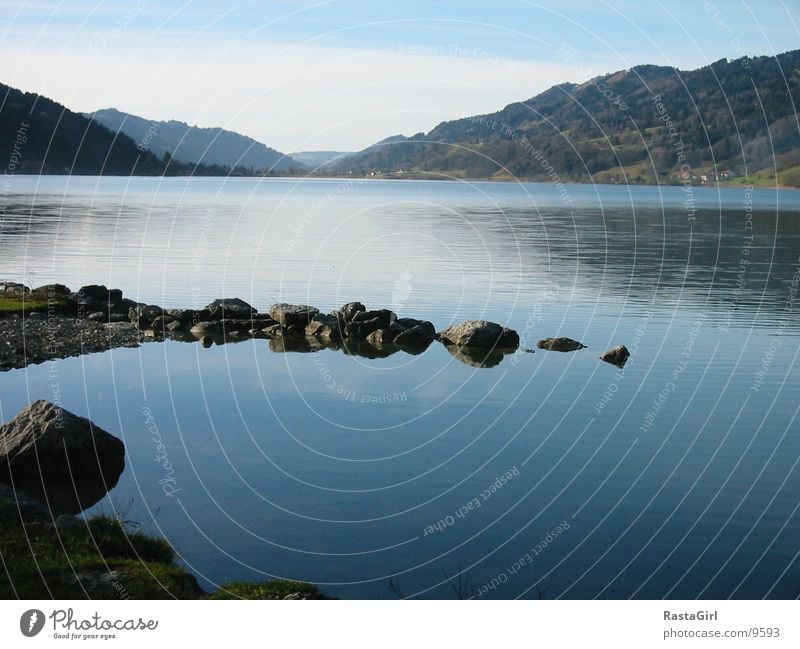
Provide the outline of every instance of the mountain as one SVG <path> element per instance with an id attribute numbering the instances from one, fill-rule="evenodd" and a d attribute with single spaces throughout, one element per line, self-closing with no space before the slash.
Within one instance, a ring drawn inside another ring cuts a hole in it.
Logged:
<path id="1" fill-rule="evenodd" d="M 506 179 L 512 177 L 540 180 L 669 183 L 694 182 L 734 179 L 738 182 L 775 183 L 800 186 L 800 135 L 795 98 L 800 99 L 800 49 L 771 57 L 746 57 L 731 61 L 724 59 L 690 72 L 656 65 L 644 65 L 601 76 L 581 84 L 562 83 L 526 101 L 510 104 L 498 112 L 441 123 L 428 133 L 406 138 L 391 138 L 341 161 L 336 167 L 337 173 L 419 176 L 443 176 Z"/>
<path id="2" fill-rule="evenodd" d="M 6 173 L 45 173 L 129 175 L 133 173 L 142 174 L 156 174 L 162 171 L 162 162 L 148 150 L 140 151 L 133 139 L 123 135 L 119 135 L 78 113 L 71 111 L 60 104 L 34 93 L 27 93 L 0 83 L 0 159 L 7 161 Z"/>
<path id="3" fill-rule="evenodd" d="M 287 154 L 294 160 L 311 169 L 316 169 L 328 166 L 339 162 L 345 158 L 353 154 L 353 152 L 329 151 L 303 151 L 299 152 L 294 152 Z"/>
<path id="4" fill-rule="evenodd" d="M 177 121 L 155 121 L 109 108 L 100 110 L 88 115 L 111 130 L 121 132 L 139 142 L 145 142 L 147 147 L 160 157 L 169 152 L 175 160 L 185 163 L 199 163 L 234 167 L 243 167 L 258 171 L 285 172 L 301 166 L 290 157 L 271 148 L 247 136 L 220 128 L 202 128 Z"/>

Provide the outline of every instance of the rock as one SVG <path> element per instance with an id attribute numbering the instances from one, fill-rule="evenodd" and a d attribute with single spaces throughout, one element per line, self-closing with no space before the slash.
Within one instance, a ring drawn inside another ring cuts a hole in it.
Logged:
<path id="1" fill-rule="evenodd" d="M 116 484 L 124 468 L 125 449 L 122 441 L 85 419 L 44 400 L 39 400 L 32 403 L 11 420 L 0 427 L 0 479 L 12 480 L 37 498 L 44 491 L 44 499 L 55 513 L 76 513 L 98 501 Z"/>
<path id="2" fill-rule="evenodd" d="M 104 285 L 90 285 L 79 288 L 78 294 L 82 296 L 86 299 L 98 302 L 113 303 L 119 302 L 122 298 L 122 291 L 119 289 L 109 289 Z"/>
<path id="3" fill-rule="evenodd" d="M 55 283 L 53 284 L 48 284 L 37 287 L 32 292 L 43 299 L 58 297 L 64 298 L 70 294 L 71 290 L 66 286 L 62 284 Z"/>
<path id="4" fill-rule="evenodd" d="M 216 299 L 204 308 L 209 312 L 208 319 L 212 320 L 231 319 L 245 319 L 254 317 L 258 311 L 239 298 L 232 299 Z"/>
<path id="5" fill-rule="evenodd" d="M 396 334 L 402 333 L 407 328 L 399 323 L 399 319 L 394 321 L 389 324 L 389 330 Z"/>
<path id="6" fill-rule="evenodd" d="M 601 360 L 614 365 L 620 368 L 624 367 L 630 355 L 629 350 L 623 345 L 619 345 L 605 352 L 600 358 Z"/>
<path id="7" fill-rule="evenodd" d="M 395 334 L 389 329 L 377 329 L 369 334 L 366 339 L 366 341 L 376 348 L 380 348 L 387 344 L 391 344 L 395 338 Z"/>
<path id="8" fill-rule="evenodd" d="M 384 309 L 379 310 L 362 311 L 355 314 L 351 321 L 346 324 L 345 331 L 346 337 L 358 340 L 365 340 L 369 334 L 380 329 L 389 329 L 392 322 L 396 321 L 396 314 L 390 310 Z"/>
<path id="9" fill-rule="evenodd" d="M 408 328 L 394 337 L 394 343 L 406 349 L 411 349 L 417 351 L 423 351 L 433 342 L 435 335 L 435 328 L 432 323 L 425 321 L 419 321 L 419 323 Z"/>
<path id="10" fill-rule="evenodd" d="M 262 331 L 268 338 L 275 338 L 283 336 L 285 332 L 285 327 L 279 324 L 275 324 L 270 326 L 265 327 Z"/>
<path id="11" fill-rule="evenodd" d="M 92 321 L 108 321 L 108 315 L 101 311 L 89 313 L 86 317 L 86 319 Z"/>
<path id="12" fill-rule="evenodd" d="M 163 333 L 167 328 L 168 325 L 175 321 L 171 316 L 167 315 L 162 315 L 154 319 L 151 324 L 151 327 L 154 331 Z"/>
<path id="13" fill-rule="evenodd" d="M 437 334 L 438 339 L 446 345 L 454 345 L 460 347 L 471 347 L 509 349 L 516 350 L 519 344 L 519 336 L 515 331 L 495 323 L 481 320 L 473 320 L 454 325 Z"/>
<path id="14" fill-rule="evenodd" d="M 341 340 L 340 322 L 337 316 L 333 314 L 329 315 L 319 314 L 318 312 L 312 319 L 306 327 L 304 332 L 306 336 L 311 336 L 316 338 L 325 343 L 329 344 L 332 342 Z"/>
<path id="15" fill-rule="evenodd" d="M 0 284 L 0 293 L 8 297 L 25 295 L 30 293 L 30 288 L 20 283 L 7 281 L 2 281 Z"/>
<path id="16" fill-rule="evenodd" d="M 412 328 L 413 327 L 424 323 L 428 321 L 425 321 L 407 317 L 405 318 L 398 318 L 395 320 L 395 324 L 403 329 L 403 330 Z"/>
<path id="17" fill-rule="evenodd" d="M 72 515 L 66 514 L 60 514 L 55 521 L 55 527 L 59 529 L 80 529 L 85 527 L 86 523 L 80 519 Z"/>
<path id="18" fill-rule="evenodd" d="M 386 309 L 380 309 L 378 310 L 360 311 L 353 316 L 351 322 L 355 323 L 368 322 L 377 319 L 381 321 L 387 329 L 391 322 L 397 319 L 396 314 L 390 310 Z"/>
<path id="19" fill-rule="evenodd" d="M 191 329 L 190 332 L 199 338 L 208 335 L 216 337 L 219 336 L 228 336 L 237 333 L 248 332 L 253 326 L 253 321 L 248 319 L 223 319 L 196 323 Z"/>
<path id="20" fill-rule="evenodd" d="M 351 302 L 342 306 L 337 313 L 341 315 L 345 324 L 351 322 L 357 314 L 366 311 L 366 307 L 360 302 Z"/>
<path id="21" fill-rule="evenodd" d="M 53 517 L 50 511 L 44 503 L 39 499 L 33 497 L 17 485 L 13 487 L 0 482 L 0 502 L 8 502 L 14 509 L 19 511 L 20 515 L 27 520 L 43 522 L 52 522 Z"/>
<path id="22" fill-rule="evenodd" d="M 137 306 L 129 310 L 129 320 L 140 329 L 146 329 L 151 327 L 153 321 L 164 313 L 163 308 L 153 305 L 137 305 Z"/>
<path id="23" fill-rule="evenodd" d="M 210 336 L 204 336 L 199 339 L 199 341 L 204 348 L 210 348 L 213 344 L 213 338 Z"/>
<path id="24" fill-rule="evenodd" d="M 196 310 L 192 309 L 165 309 L 164 313 L 170 316 L 180 323 L 182 327 L 190 327 L 200 322 L 212 320 L 211 311 L 207 309 Z"/>
<path id="25" fill-rule="evenodd" d="M 283 303 L 271 305 L 269 312 L 270 317 L 278 323 L 285 326 L 298 326 L 304 329 L 315 315 L 320 311 L 314 307 L 303 305 L 294 305 Z"/>
<path id="26" fill-rule="evenodd" d="M 132 299 L 123 298 L 118 301 L 114 302 L 109 305 L 102 305 L 111 313 L 117 315 L 123 315 L 127 316 L 131 308 L 135 308 L 141 305 Z"/>
<path id="27" fill-rule="evenodd" d="M 537 346 L 541 349 L 552 351 L 566 352 L 578 350 L 585 348 L 586 346 L 579 342 L 569 338 L 563 337 L 556 337 L 554 338 L 548 338 L 538 341 Z"/>
<path id="28" fill-rule="evenodd" d="M 173 333 L 179 331 L 180 331 L 184 328 L 184 324 L 178 319 L 174 319 L 166 325 L 166 330 Z"/>
<path id="29" fill-rule="evenodd" d="M 103 567 L 83 567 L 79 569 L 73 568 L 67 577 L 68 581 L 74 585 L 75 591 L 81 593 L 83 597 L 102 600 L 131 599 L 125 584 L 136 583 L 140 581 L 141 577 L 135 569 L 124 567 L 112 570 L 108 565 Z M 169 590 L 163 584 L 164 592 L 168 592 L 170 597 L 183 600 L 194 599 L 209 595 L 199 585 L 196 578 L 192 574 L 184 573 L 172 577 Z"/>

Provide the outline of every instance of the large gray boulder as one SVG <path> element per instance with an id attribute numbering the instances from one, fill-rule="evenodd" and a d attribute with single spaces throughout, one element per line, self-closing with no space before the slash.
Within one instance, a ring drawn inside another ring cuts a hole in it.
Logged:
<path id="1" fill-rule="evenodd" d="M 125 451 L 123 442 L 86 419 L 47 401 L 41 400 L 32 403 L 15 417 L 0 427 L 0 480 L 15 484 L 38 497 L 43 489 L 46 502 L 57 512 L 76 513 L 96 502 L 111 488 L 115 486 L 125 466 Z"/>
<path id="2" fill-rule="evenodd" d="M 436 335 L 443 344 L 450 346 L 507 349 L 516 349 L 519 344 L 519 335 L 513 330 L 492 322 L 481 320 L 470 320 L 451 326 Z"/>
<path id="3" fill-rule="evenodd" d="M 304 329 L 310 322 L 315 315 L 319 313 L 319 309 L 306 305 L 280 303 L 271 305 L 269 312 L 270 317 L 278 323 L 286 327 L 300 327 Z"/>
<path id="4" fill-rule="evenodd" d="M 238 298 L 231 299 L 217 299 L 204 307 L 209 312 L 207 320 L 237 319 L 245 319 L 255 317 L 257 310 L 244 301 Z"/>

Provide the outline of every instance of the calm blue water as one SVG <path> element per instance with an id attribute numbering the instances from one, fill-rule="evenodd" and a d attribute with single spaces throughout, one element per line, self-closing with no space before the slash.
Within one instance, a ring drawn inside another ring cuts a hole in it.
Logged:
<path id="1" fill-rule="evenodd" d="M 94 510 L 124 509 L 147 530 L 164 534 L 208 589 L 226 580 L 280 577 L 313 581 L 333 596 L 351 598 L 452 597 L 460 573 L 465 594 L 483 598 L 726 598 L 797 597 L 800 593 L 800 470 L 797 289 L 800 269 L 800 193 L 784 191 L 568 186 L 566 195 L 547 185 L 494 183 L 17 177 L 7 195 L 0 233 L 0 277 L 36 285 L 51 281 L 121 287 L 129 298 L 172 306 L 201 306 L 217 297 L 241 297 L 262 310 L 275 301 L 307 302 L 328 310 L 352 299 L 434 321 L 438 329 L 465 318 L 488 318 L 518 329 L 527 348 L 546 336 L 567 335 L 589 346 L 570 354 L 540 351 L 510 356 L 494 369 L 465 365 L 437 343 L 421 355 L 370 359 L 329 351 L 308 354 L 272 352 L 266 340 L 211 347 L 168 341 L 0 373 L 0 419 L 7 420 L 31 400 L 60 394 L 64 406 L 125 439 L 128 465 L 117 487 Z M 623 371 L 596 360 L 604 350 L 623 342 L 634 354 Z"/>

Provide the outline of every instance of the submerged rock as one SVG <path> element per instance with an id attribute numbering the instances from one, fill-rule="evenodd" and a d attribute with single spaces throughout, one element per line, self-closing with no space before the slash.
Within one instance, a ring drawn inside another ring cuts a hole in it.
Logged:
<path id="1" fill-rule="evenodd" d="M 97 502 L 116 484 L 125 466 L 123 442 L 86 419 L 69 412 L 50 402 L 40 400 L 32 403 L 11 420 L 0 427 L 0 478 L 11 481 L 36 497 L 41 497 L 54 513 L 77 513 Z"/>
<path id="2" fill-rule="evenodd" d="M 623 345 L 619 345 L 607 351 L 599 358 L 603 361 L 614 365 L 620 368 L 624 367 L 630 355 L 629 350 Z"/>
<path id="3" fill-rule="evenodd" d="M 454 345 L 458 347 L 471 347 L 508 349 L 516 350 L 519 344 L 519 335 L 513 330 L 492 322 L 481 320 L 470 320 L 451 326 L 436 335 L 444 345 Z"/>
<path id="4" fill-rule="evenodd" d="M 548 338 L 538 341 L 537 346 L 541 349 L 552 351 L 566 352 L 578 350 L 585 348 L 586 346 L 582 343 L 566 337 L 557 337 L 553 338 Z"/>

